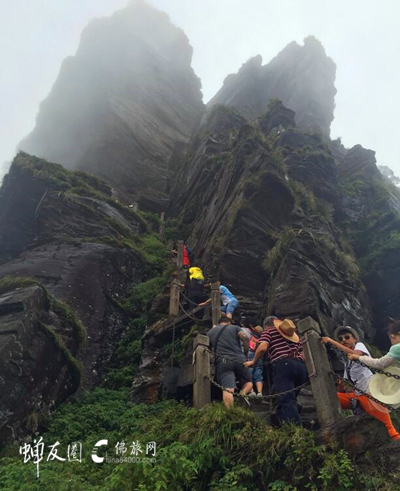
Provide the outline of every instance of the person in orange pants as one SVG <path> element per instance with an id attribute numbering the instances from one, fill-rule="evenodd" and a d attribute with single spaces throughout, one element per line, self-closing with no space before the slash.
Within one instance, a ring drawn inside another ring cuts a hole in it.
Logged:
<path id="1" fill-rule="evenodd" d="M 348 393 L 344 393 L 338 392 L 337 394 L 340 404 L 343 409 L 352 409 L 350 399 L 356 399 L 359 404 L 364 411 L 384 424 L 392 440 L 400 440 L 400 435 L 394 427 L 390 417 L 389 411 L 385 407 L 378 404 L 370 400 L 367 396 L 363 395 L 357 395 L 353 392 Z"/>
<path id="2" fill-rule="evenodd" d="M 396 430 L 392 423 L 388 410 L 383 406 L 370 400 L 367 396 L 361 394 L 369 391 L 369 381 L 373 374 L 369 369 L 349 359 L 345 363 L 344 378 L 350 381 L 355 387 L 355 391 L 351 393 L 339 392 L 337 394 L 342 408 L 347 409 L 352 409 L 350 400 L 355 398 L 363 410 L 380 421 L 384 424 L 392 440 L 400 440 L 400 435 Z M 350 326 L 342 326 L 335 329 L 335 335 L 337 341 L 329 337 L 322 337 L 321 341 L 326 344 L 331 344 L 347 355 L 370 356 L 370 353 L 364 343 L 360 342 L 358 332 Z M 344 387 L 339 387 L 339 390 L 344 389 Z"/>

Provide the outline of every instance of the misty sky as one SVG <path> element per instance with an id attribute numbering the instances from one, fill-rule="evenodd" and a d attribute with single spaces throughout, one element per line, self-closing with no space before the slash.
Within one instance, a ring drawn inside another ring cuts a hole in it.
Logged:
<path id="1" fill-rule="evenodd" d="M 235 71 L 251 56 L 262 54 L 264 65 L 292 40 L 302 43 L 303 38 L 311 33 L 321 40 L 328 54 L 337 64 L 336 85 L 337 89 L 335 117 L 330 135 L 334 138 L 340 136 L 347 148 L 359 143 L 376 151 L 379 165 L 388 165 L 400 176 L 400 141 L 398 134 L 400 107 L 400 2 L 393 0 L 378 2 L 373 0 L 164 0 L 148 0 L 156 7 L 167 12 L 175 24 L 184 29 L 194 49 L 193 68 L 202 81 L 205 103 L 209 100 L 221 86 L 226 75 Z M 0 116 L 2 121 L 0 136 L 0 178 L 2 162 L 12 160 L 17 143 L 33 129 L 40 101 L 46 97 L 57 76 L 62 60 L 76 51 L 82 30 L 93 17 L 106 16 L 126 5 L 126 0 L 0 0 L 0 57 L 2 69 L 0 79 Z"/>

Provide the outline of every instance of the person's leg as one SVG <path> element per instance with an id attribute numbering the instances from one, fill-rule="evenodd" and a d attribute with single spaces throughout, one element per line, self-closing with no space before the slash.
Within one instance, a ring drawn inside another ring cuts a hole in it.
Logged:
<path id="1" fill-rule="evenodd" d="M 279 362 L 274 365 L 274 369 L 275 373 L 274 378 L 274 393 L 277 394 L 283 392 L 290 391 L 277 398 L 277 416 L 280 424 L 290 422 L 297 424 L 301 424 L 300 416 L 296 404 L 296 400 L 295 391 L 292 390 L 295 386 L 293 374 L 293 360 L 288 359 Z"/>
<path id="2" fill-rule="evenodd" d="M 227 408 L 231 407 L 234 403 L 234 398 L 233 394 L 234 390 L 233 388 L 227 388 L 227 389 L 223 391 L 223 403 Z"/>
<path id="3" fill-rule="evenodd" d="M 242 363 L 236 362 L 235 361 L 234 369 L 235 373 L 235 377 L 238 379 L 241 385 L 243 393 L 245 394 L 249 394 L 253 389 L 252 376 L 249 369 L 244 367 Z"/>
<path id="4" fill-rule="evenodd" d="M 305 363 L 299 360 L 294 360 L 292 361 L 293 365 L 293 369 L 295 386 L 299 387 L 306 383 L 308 379 L 308 372 Z M 295 396 L 297 400 L 297 398 L 301 390 L 302 389 L 297 389 L 295 392 Z"/>
<path id="5" fill-rule="evenodd" d="M 351 409 L 351 406 L 350 399 L 355 398 L 355 394 L 354 392 L 350 393 L 345 393 L 337 392 L 337 396 L 339 400 L 340 405 L 342 409 L 347 409 L 345 410 Z"/>
<path id="6" fill-rule="evenodd" d="M 233 314 L 235 310 L 238 306 L 239 304 L 237 300 L 235 299 L 229 302 L 226 307 L 226 316 L 231 319 L 233 318 Z"/>
<path id="7" fill-rule="evenodd" d="M 360 405 L 364 410 L 366 412 L 380 421 L 384 424 L 387 430 L 390 437 L 394 440 L 400 440 L 400 435 L 395 428 L 391 420 L 389 411 L 384 407 L 378 404 L 373 402 L 366 396 L 357 396 L 357 399 Z"/>
<path id="8" fill-rule="evenodd" d="M 236 386 L 236 378 L 232 361 L 222 359 L 216 366 L 216 380 L 225 390 L 222 391 L 222 396 L 223 402 L 226 407 L 229 407 L 233 405 L 234 401 L 233 393 Z"/>
<path id="9" fill-rule="evenodd" d="M 253 385 L 255 385 L 257 389 L 257 393 L 261 394 L 262 396 L 263 386 L 263 364 L 262 360 L 259 360 L 254 368 L 253 373 Z"/>
<path id="10" fill-rule="evenodd" d="M 244 394 L 248 394 L 253 391 L 253 386 L 252 382 L 245 382 L 242 386 L 242 390 Z"/>

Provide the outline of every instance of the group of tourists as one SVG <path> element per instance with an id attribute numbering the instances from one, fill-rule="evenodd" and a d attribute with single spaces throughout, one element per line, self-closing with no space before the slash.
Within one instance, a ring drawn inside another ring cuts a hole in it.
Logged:
<path id="1" fill-rule="evenodd" d="M 239 382 L 242 395 L 259 398 L 263 398 L 264 380 L 264 372 L 270 373 L 271 368 L 264 370 L 264 366 L 272 367 L 272 390 L 274 394 L 281 394 L 276 399 L 276 422 L 278 426 L 289 422 L 301 425 L 301 406 L 296 402 L 301 389 L 308 382 L 308 374 L 304 358 L 302 345 L 293 320 L 269 316 L 264 319 L 263 326 L 257 325 L 256 319 L 248 318 L 242 321 L 240 326 L 233 323 L 233 316 L 239 305 L 238 300 L 226 286 L 217 281 L 220 295 L 222 318 L 207 334 L 215 355 L 215 379 L 223 388 L 223 403 L 230 408 L 234 400 L 233 394 Z M 331 345 L 346 355 L 343 378 L 337 385 L 337 396 L 342 409 L 351 409 L 355 415 L 366 413 L 383 422 L 392 440 L 400 440 L 400 435 L 393 425 L 388 409 L 369 397 L 369 387 L 373 374 L 370 369 L 385 369 L 397 364 L 400 368 L 400 322 L 392 319 L 389 328 L 389 336 L 392 347 L 386 356 L 378 359 L 372 358 L 368 349 L 360 340 L 358 332 L 350 326 L 338 327 L 334 333 L 334 339 L 325 336 L 320 338 L 324 344 Z M 189 247 L 183 246 L 183 266 L 188 272 L 186 284 L 182 285 L 185 290 L 187 301 L 193 306 L 205 307 L 211 302 L 211 298 L 207 298 L 206 290 L 210 285 L 205 282 L 205 276 L 201 268 L 194 264 L 193 253 Z M 349 381 L 354 389 L 348 390 L 343 380 Z"/>
<path id="2" fill-rule="evenodd" d="M 304 358 L 302 345 L 294 323 L 291 319 L 280 319 L 274 316 L 269 316 L 264 319 L 263 326 L 257 326 L 254 320 L 245 321 L 241 327 L 232 323 L 231 317 L 224 315 L 219 321 L 207 334 L 215 355 L 215 376 L 217 383 L 223 387 L 223 403 L 229 408 L 233 403 L 233 395 L 239 381 L 242 396 L 262 397 L 263 387 L 263 367 L 266 359 L 269 366 L 273 367 L 273 394 L 282 394 L 276 398 L 276 421 L 278 425 L 289 423 L 301 424 L 300 412 L 301 408 L 297 402 L 297 398 L 301 389 L 308 380 L 308 374 Z M 388 409 L 369 398 L 369 383 L 373 375 L 369 368 L 386 368 L 400 363 L 400 321 L 394 321 L 389 327 L 389 336 L 392 347 L 386 356 L 378 359 L 372 358 L 365 344 L 360 341 L 358 332 L 350 326 L 337 327 L 333 339 L 329 337 L 320 337 L 323 343 L 332 345 L 341 351 L 346 357 L 343 379 L 351 383 L 355 390 L 348 390 L 342 380 L 338 383 L 337 394 L 342 409 L 352 409 L 354 414 L 368 413 L 384 424 L 392 440 L 400 440 L 400 435 L 393 425 Z"/>

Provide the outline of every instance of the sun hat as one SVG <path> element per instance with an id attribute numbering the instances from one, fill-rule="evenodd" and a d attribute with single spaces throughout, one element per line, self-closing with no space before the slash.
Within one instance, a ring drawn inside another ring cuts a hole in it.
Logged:
<path id="1" fill-rule="evenodd" d="M 360 336 L 356 330 L 349 326 L 341 326 L 337 328 L 336 328 L 334 332 L 334 337 L 337 341 L 338 340 L 339 334 L 344 331 L 347 331 L 351 333 L 355 337 L 356 341 L 359 341 Z"/>
<path id="2" fill-rule="evenodd" d="M 284 338 L 297 343 L 299 342 L 299 337 L 297 333 L 294 331 L 296 331 L 296 327 L 292 320 L 288 319 L 284 319 L 283 321 L 276 318 L 273 322 L 275 327 Z"/>
<path id="3" fill-rule="evenodd" d="M 383 374 L 374 374 L 371 378 L 369 382 L 369 390 L 372 396 L 384 403 L 394 405 L 400 404 L 400 380 L 387 376 Z M 400 376 L 400 366 L 393 365 L 385 368 L 385 372 Z"/>

